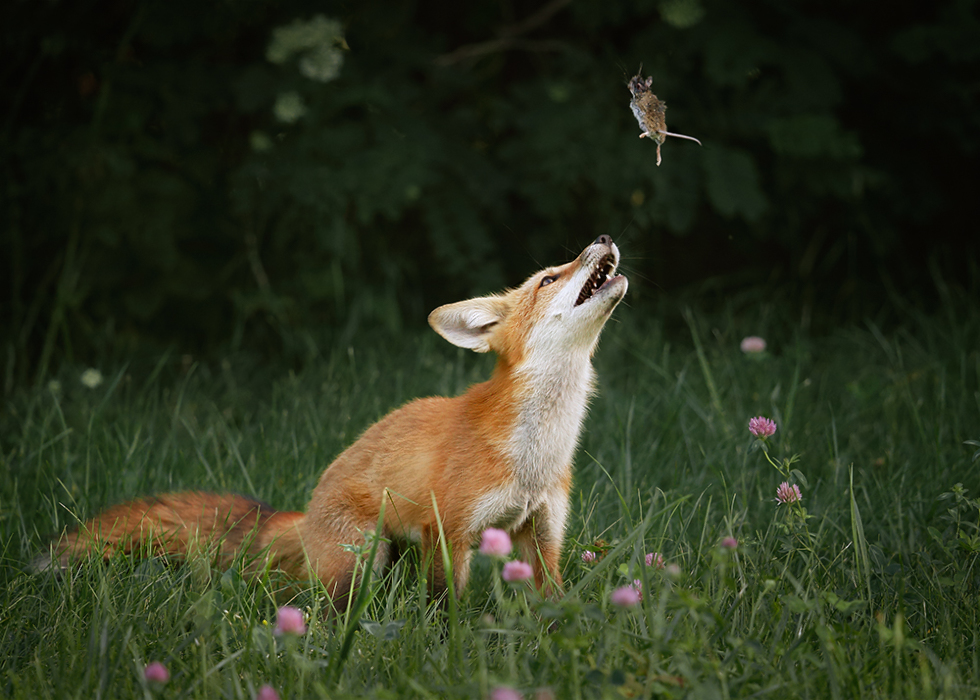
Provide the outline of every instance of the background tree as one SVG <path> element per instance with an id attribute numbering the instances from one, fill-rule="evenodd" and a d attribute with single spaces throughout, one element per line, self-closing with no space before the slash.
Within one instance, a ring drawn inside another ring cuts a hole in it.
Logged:
<path id="1" fill-rule="evenodd" d="M 13 2 L 2 8 L 0 266 L 5 387 L 44 376 L 55 363 L 166 346 L 200 354 L 246 348 L 302 360 L 304 329 L 320 328 L 336 341 L 364 328 L 415 326 L 435 304 L 516 281 L 539 261 L 558 260 L 601 232 L 628 239 L 627 265 L 647 283 L 630 287 L 633 303 L 712 277 L 722 289 L 763 282 L 777 285 L 821 323 L 866 314 L 891 286 L 928 300 L 935 278 L 947 284 L 977 285 L 976 245 L 971 213 L 980 117 L 976 77 L 980 51 L 975 1 L 893 4 L 887 10 L 837 2 L 736 3 L 713 0 L 636 0 L 625 2 L 480 3 L 447 12 L 435 5 L 389 0 L 327 6 L 312 2 Z M 630 114 L 626 81 L 641 65 L 668 106 L 667 125 L 705 143 L 667 142 L 661 168 Z"/>

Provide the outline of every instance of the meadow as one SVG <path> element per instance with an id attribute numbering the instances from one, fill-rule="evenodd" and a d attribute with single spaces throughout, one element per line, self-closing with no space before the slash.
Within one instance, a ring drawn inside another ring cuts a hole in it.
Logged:
<path id="1" fill-rule="evenodd" d="M 545 601 L 525 585 L 501 580 L 502 561 L 478 554 L 469 588 L 460 599 L 433 606 L 411 549 L 341 615 L 324 616 L 325 599 L 313 588 L 290 601 L 306 614 L 306 634 L 276 636 L 275 577 L 252 581 L 199 560 L 180 566 L 159 559 L 89 562 L 60 576 L 32 573 L 30 563 L 57 533 L 106 506 L 135 496 L 191 488 L 248 493 L 283 509 L 302 509 L 323 468 L 370 423 L 411 397 L 459 392 L 489 374 L 491 359 L 454 349 L 429 331 L 388 340 L 356 336 L 342 348 L 321 344 L 316 359 L 296 373 L 240 355 L 209 364 L 171 355 L 99 368 L 101 376 L 69 366 L 44 385 L 7 396 L 0 415 L 0 696 L 11 698 L 252 698 L 267 683 L 283 698 L 726 698 L 923 698 L 980 697 L 980 313 L 971 299 L 947 297 L 941 310 L 926 313 L 896 297 L 881 316 L 818 334 L 805 333 L 795 315 L 761 297 L 735 299 L 710 314 L 667 301 L 651 312 L 623 304 L 605 330 L 595 361 L 600 381 L 576 460 L 572 508 L 563 557 L 564 595 Z M 778 428 L 764 444 L 748 432 L 748 421 L 766 415 Z M 777 487 L 786 480 L 800 487 L 801 502 L 777 503 Z M 170 670 L 166 685 L 146 680 L 143 668 L 157 660 Z M 743 353 L 739 341 L 752 334 L 767 338 L 765 353 Z M 634 604 L 612 593 L 631 586 L 643 596 Z"/>

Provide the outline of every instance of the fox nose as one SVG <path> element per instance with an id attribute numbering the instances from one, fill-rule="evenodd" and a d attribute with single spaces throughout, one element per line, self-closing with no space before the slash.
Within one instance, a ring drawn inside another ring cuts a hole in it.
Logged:
<path id="1" fill-rule="evenodd" d="M 600 244 L 608 246 L 612 245 L 612 238 L 608 235 L 603 234 L 598 237 L 593 244 Z"/>

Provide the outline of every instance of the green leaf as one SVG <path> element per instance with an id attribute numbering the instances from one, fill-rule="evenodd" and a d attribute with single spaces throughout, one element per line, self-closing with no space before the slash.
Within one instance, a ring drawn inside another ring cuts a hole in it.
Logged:
<path id="1" fill-rule="evenodd" d="M 399 632 L 406 623 L 404 620 L 394 621 L 390 621 L 383 623 L 363 618 L 359 621 L 362 628 L 374 637 L 387 641 L 391 641 L 398 637 Z"/>
<path id="2" fill-rule="evenodd" d="M 980 441 L 976 440 L 968 440 L 963 443 L 969 445 L 980 448 Z M 977 449 L 972 458 L 972 462 L 977 462 L 980 458 L 980 449 Z"/>
<path id="3" fill-rule="evenodd" d="M 867 588 L 868 597 L 871 598 L 870 577 L 870 557 L 862 520 L 854 493 L 853 465 L 849 466 L 849 496 L 851 520 L 852 541 L 854 546 L 856 567 L 864 584 Z"/>
<path id="4" fill-rule="evenodd" d="M 808 489 L 809 485 L 808 481 L 802 472 L 797 469 L 793 469 L 790 471 L 790 475 L 794 481 L 800 484 L 804 489 Z"/>

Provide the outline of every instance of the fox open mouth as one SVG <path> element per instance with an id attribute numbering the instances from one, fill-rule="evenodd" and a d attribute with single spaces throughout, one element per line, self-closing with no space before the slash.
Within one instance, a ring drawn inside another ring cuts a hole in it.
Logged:
<path id="1" fill-rule="evenodd" d="M 606 282 L 608 278 L 615 270 L 614 258 L 612 254 L 607 254 L 600 259 L 594 271 L 583 287 L 574 305 L 579 306 L 593 296 L 595 292 L 601 288 Z"/>

